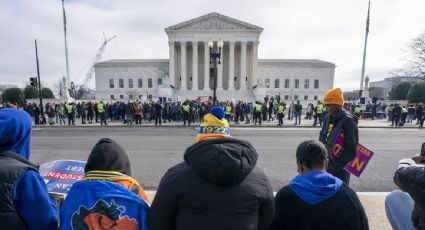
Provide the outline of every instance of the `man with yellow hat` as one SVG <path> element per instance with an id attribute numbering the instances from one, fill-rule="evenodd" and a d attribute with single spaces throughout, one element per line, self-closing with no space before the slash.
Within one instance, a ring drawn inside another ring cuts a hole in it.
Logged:
<path id="1" fill-rule="evenodd" d="M 328 151 L 329 161 L 327 172 L 339 178 L 348 185 L 349 183 L 350 175 L 344 168 L 348 163 L 354 159 L 358 142 L 358 129 L 357 124 L 350 112 L 346 111 L 343 107 L 344 102 L 343 93 L 340 88 L 335 88 L 326 92 L 323 97 L 323 103 L 326 107 L 327 111 L 327 115 L 321 130 L 319 139 L 326 147 Z M 335 144 L 336 139 L 342 132 L 345 142 L 342 150 L 336 159 L 332 160 L 330 156 Z"/>

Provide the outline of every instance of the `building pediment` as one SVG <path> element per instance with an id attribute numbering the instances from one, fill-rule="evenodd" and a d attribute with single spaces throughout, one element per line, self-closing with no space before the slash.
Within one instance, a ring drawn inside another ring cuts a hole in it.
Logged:
<path id="1" fill-rule="evenodd" d="M 165 29 L 166 32 L 183 31 L 255 31 L 262 32 L 263 28 L 235 19 L 216 13 L 210 13 L 200 17 L 184 22 L 169 27 Z"/>

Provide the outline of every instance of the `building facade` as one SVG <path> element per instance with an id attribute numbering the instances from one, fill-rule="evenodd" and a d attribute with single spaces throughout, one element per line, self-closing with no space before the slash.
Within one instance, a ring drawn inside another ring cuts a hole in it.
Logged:
<path id="1" fill-rule="evenodd" d="M 258 59 L 259 40 L 263 28 L 216 13 L 211 13 L 170 27 L 165 29 L 169 43 L 169 59 L 111 60 L 95 64 L 96 92 L 96 99 L 142 99 L 146 97 L 158 97 L 180 99 L 193 99 L 212 96 L 215 74 L 217 77 L 217 100 L 261 100 L 266 96 L 278 96 L 287 100 L 320 100 L 324 92 L 333 87 L 335 64 L 319 60 L 293 59 Z M 220 63 L 216 69 L 210 59 L 209 41 L 222 41 L 224 45 L 220 57 Z"/>

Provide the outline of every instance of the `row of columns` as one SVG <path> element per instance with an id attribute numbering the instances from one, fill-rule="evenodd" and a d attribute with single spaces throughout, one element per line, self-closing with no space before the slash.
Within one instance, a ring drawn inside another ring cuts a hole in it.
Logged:
<path id="1" fill-rule="evenodd" d="M 180 90 L 187 90 L 187 62 L 187 55 L 186 50 L 187 42 L 183 41 L 180 41 L 181 69 L 181 81 Z M 247 71 L 247 42 L 243 41 L 241 43 L 240 84 L 241 82 L 240 89 L 246 89 L 247 87 L 246 83 Z M 234 84 L 235 52 L 235 41 L 229 41 L 229 61 L 228 86 L 229 84 L 228 90 L 235 90 Z M 196 90 L 199 89 L 198 82 L 198 42 L 192 42 L 192 50 L 193 48 L 192 57 L 192 89 Z M 210 89 L 209 80 L 210 53 L 209 52 L 208 41 L 204 41 L 204 89 Z M 169 64 L 170 64 L 169 69 L 170 81 L 171 85 L 176 85 L 174 81 L 175 79 L 175 42 L 169 42 L 169 52 L 170 57 Z M 224 50 L 221 51 L 221 62 L 222 64 L 218 65 L 217 72 L 217 89 L 219 90 L 223 89 L 223 57 Z M 258 42 L 253 42 L 253 63 L 257 62 L 258 48 Z M 254 63 L 252 71 L 255 73 L 255 65 Z M 256 79 L 253 79 L 255 85 Z"/>

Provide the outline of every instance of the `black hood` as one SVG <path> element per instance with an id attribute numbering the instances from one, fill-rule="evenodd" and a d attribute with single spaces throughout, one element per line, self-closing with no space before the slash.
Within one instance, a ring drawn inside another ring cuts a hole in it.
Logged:
<path id="1" fill-rule="evenodd" d="M 258 156 L 257 152 L 249 142 L 232 138 L 218 138 L 198 142 L 187 149 L 184 155 L 184 159 L 198 174 L 211 183 L 221 185 L 236 185 L 243 181 L 255 166 Z"/>
<path id="2" fill-rule="evenodd" d="M 94 146 L 88 158 L 87 163 L 85 167 L 85 173 L 95 170 L 116 171 L 123 173 L 131 177 L 131 172 L 130 163 L 129 159 L 123 148 L 117 143 L 113 140 L 108 138 L 103 138 Z"/>

